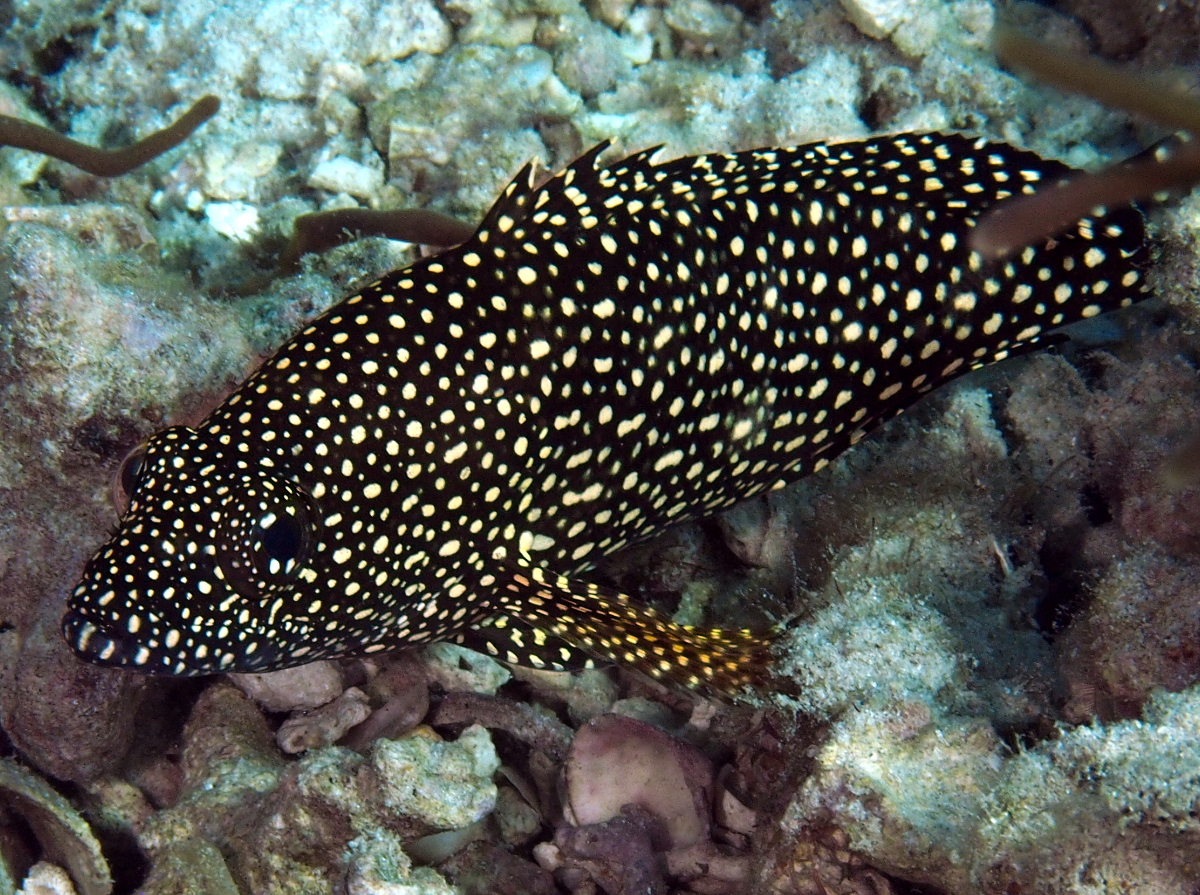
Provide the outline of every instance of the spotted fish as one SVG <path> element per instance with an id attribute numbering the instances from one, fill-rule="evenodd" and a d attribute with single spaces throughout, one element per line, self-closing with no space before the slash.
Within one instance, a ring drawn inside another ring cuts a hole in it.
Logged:
<path id="1" fill-rule="evenodd" d="M 656 677 L 731 690 L 763 670 L 769 639 L 746 632 L 684 628 L 583 577 L 597 559 L 819 469 L 879 424 L 948 379 L 1040 344 L 1050 329 L 1136 300 L 1145 239 L 1140 213 L 1128 208 L 1078 222 L 1068 232 L 1002 262 L 986 263 L 967 246 L 970 227 L 990 204 L 1067 172 L 1063 166 L 1002 144 L 955 135 L 925 134 L 654 161 L 651 150 L 599 169 L 597 148 L 539 187 L 527 167 L 506 189 L 466 244 L 388 275 L 336 306 L 288 343 L 196 428 L 169 427 L 126 463 L 132 497 L 117 532 L 88 564 L 62 624 L 66 639 L 87 661 L 173 675 L 277 669 L 321 658 L 371 654 L 421 642 L 455 639 L 481 645 L 503 660 L 545 668 L 577 668 L 595 659 L 630 664 Z"/>

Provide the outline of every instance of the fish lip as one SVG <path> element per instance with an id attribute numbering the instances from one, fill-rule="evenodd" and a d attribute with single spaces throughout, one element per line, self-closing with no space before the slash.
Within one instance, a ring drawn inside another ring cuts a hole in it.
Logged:
<path id="1" fill-rule="evenodd" d="M 110 667 L 132 668 L 145 671 L 153 671 L 150 663 L 152 651 L 133 637 L 98 625 L 76 610 L 70 609 L 62 617 L 61 628 L 62 634 L 77 656 L 92 664 Z"/>
<path id="2" fill-rule="evenodd" d="M 68 608 L 62 617 L 60 629 L 63 637 L 76 655 L 87 663 L 104 667 L 117 668 L 148 675 L 199 677 L 232 672 L 261 672 L 278 669 L 278 656 L 268 648 L 256 653 L 253 662 L 233 663 L 231 654 L 216 651 L 203 662 L 184 663 L 180 654 L 166 650 L 153 648 L 124 631 L 98 624 L 78 609 Z"/>

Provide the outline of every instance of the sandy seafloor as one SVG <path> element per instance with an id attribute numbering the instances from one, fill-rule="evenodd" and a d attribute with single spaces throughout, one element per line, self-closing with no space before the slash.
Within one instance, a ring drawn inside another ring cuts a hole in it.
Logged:
<path id="1" fill-rule="evenodd" d="M 608 562 L 600 575 L 692 621 L 754 626 L 794 618 L 776 668 L 791 695 L 766 692 L 733 707 L 666 690 L 614 669 L 569 680 L 509 673 L 487 660 L 436 651 L 370 663 L 331 663 L 248 696 L 224 681 L 153 681 L 78 664 L 57 636 L 58 617 L 84 563 L 114 524 L 109 482 L 126 451 L 166 423 L 194 421 L 301 325 L 355 287 L 414 257 L 415 248 L 371 238 L 308 260 L 297 276 L 265 278 L 298 213 L 328 207 L 433 208 L 476 221 L 508 178 L 532 157 L 555 169 L 603 138 L 628 151 L 663 143 L 665 156 L 936 128 L 996 136 L 1083 167 L 1126 156 L 1164 135 L 1147 125 L 998 72 L 986 49 L 995 9 L 985 0 L 845 3 L 576 0 L 233 0 L 0 2 L 0 112 L 41 121 L 85 141 L 119 146 L 166 124 L 206 92 L 221 96 L 222 111 L 182 146 L 124 178 L 96 179 L 55 160 L 0 150 L 0 722 L 4 726 L 0 842 L 13 886 L 28 892 L 264 893 L 557 892 L 972 893 L 1197 893 L 1200 880 L 1200 493 L 1162 476 L 1163 464 L 1200 431 L 1194 326 L 1196 204 L 1187 198 L 1152 215 L 1159 251 L 1147 304 L 1091 323 L 1067 347 L 986 370 L 944 388 L 821 473 L 705 524 L 688 526 Z M 1009 12 L 1049 40 L 1194 82 L 1200 21 L 1187 3 L 1078 4 Z M 392 719 L 340 746 L 281 752 L 329 741 L 382 705 Z M 575 829 L 563 818 L 602 820 L 588 800 L 643 804 L 619 819 Z"/>

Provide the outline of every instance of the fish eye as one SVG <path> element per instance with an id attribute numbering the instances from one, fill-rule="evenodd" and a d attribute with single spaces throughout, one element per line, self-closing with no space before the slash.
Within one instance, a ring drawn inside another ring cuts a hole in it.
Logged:
<path id="1" fill-rule="evenodd" d="M 236 504 L 225 507 L 218 547 L 218 560 L 225 579 L 243 598 L 259 600 L 287 588 L 308 560 L 317 541 L 315 521 L 318 517 L 307 496 L 290 483 L 261 478 L 247 486 Z"/>
<path id="2" fill-rule="evenodd" d="M 148 443 L 144 441 L 128 453 L 122 462 L 114 478 L 112 488 L 112 503 L 119 516 L 124 516 L 128 510 L 133 493 L 136 489 L 145 465 L 144 461 L 147 453 Z"/>

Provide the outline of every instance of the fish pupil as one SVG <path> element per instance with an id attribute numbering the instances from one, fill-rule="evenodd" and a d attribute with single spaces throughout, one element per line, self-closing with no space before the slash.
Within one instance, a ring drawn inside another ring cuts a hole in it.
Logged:
<path id="1" fill-rule="evenodd" d="M 284 514 L 266 517 L 260 524 L 262 528 L 261 545 L 268 558 L 276 561 L 286 567 L 295 561 L 303 549 L 304 537 L 304 529 L 302 523 L 294 516 Z"/>

